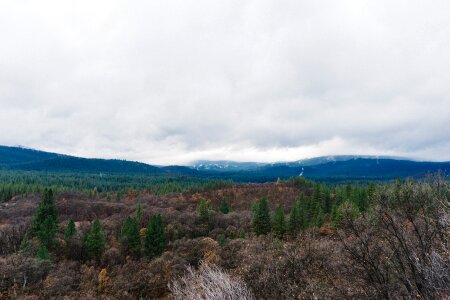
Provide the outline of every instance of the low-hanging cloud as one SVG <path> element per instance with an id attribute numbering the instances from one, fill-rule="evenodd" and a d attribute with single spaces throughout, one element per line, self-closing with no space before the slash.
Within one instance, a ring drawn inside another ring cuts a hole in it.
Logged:
<path id="1" fill-rule="evenodd" d="M 450 3 L 446 1 L 316 1 L 185 1 L 44 1 L 2 1 L 0 7 L 0 144 L 25 146 L 89 157 L 115 157 L 161 164 L 187 163 L 197 159 L 222 159 L 276 161 L 331 154 L 363 154 L 394 155 L 433 160 L 450 160 L 450 17 Z"/>

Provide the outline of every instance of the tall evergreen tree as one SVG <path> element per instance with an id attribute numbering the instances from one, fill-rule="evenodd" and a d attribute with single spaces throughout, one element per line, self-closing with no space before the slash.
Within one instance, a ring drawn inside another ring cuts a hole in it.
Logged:
<path id="1" fill-rule="evenodd" d="M 324 210 L 326 214 L 330 213 L 331 211 L 331 202 L 329 190 L 324 197 Z"/>
<path id="2" fill-rule="evenodd" d="M 98 218 L 93 223 L 90 231 L 84 236 L 83 243 L 87 253 L 88 257 L 92 259 L 99 260 L 104 252 L 106 243 L 104 235 L 102 226 Z"/>
<path id="3" fill-rule="evenodd" d="M 229 206 L 226 200 L 222 198 L 220 208 L 220 212 L 222 212 L 223 214 L 227 214 L 231 211 L 230 210 Z"/>
<path id="4" fill-rule="evenodd" d="M 341 205 L 344 200 L 344 194 L 342 190 L 337 190 L 335 196 L 335 198 L 333 202 L 331 213 L 331 219 L 333 223 L 336 223 L 337 214 L 339 206 Z"/>
<path id="5" fill-rule="evenodd" d="M 270 214 L 267 199 L 264 197 L 260 199 L 260 201 L 254 206 L 253 213 L 253 222 L 252 222 L 254 232 L 258 235 L 262 234 L 266 234 L 270 231 L 271 227 L 270 220 Z"/>
<path id="6" fill-rule="evenodd" d="M 64 239 L 66 242 L 67 243 L 76 233 L 76 229 L 74 221 L 71 218 L 64 233 Z"/>
<path id="7" fill-rule="evenodd" d="M 357 204 L 359 211 L 363 212 L 367 209 L 368 203 L 368 197 L 366 189 L 362 188 L 361 190 L 360 188 L 358 195 L 358 199 Z"/>
<path id="8" fill-rule="evenodd" d="M 325 198 L 325 194 L 322 187 L 318 182 L 315 186 L 313 193 L 313 202 L 311 203 L 312 207 L 310 225 L 318 227 L 322 226 L 324 220 Z"/>
<path id="9" fill-rule="evenodd" d="M 205 200 L 203 199 L 202 198 L 199 202 L 197 209 L 197 212 L 199 216 L 200 221 L 204 223 L 209 223 L 210 219 L 210 210 Z"/>
<path id="10" fill-rule="evenodd" d="M 284 211 L 282 207 L 280 206 L 278 206 L 275 211 L 274 216 L 273 228 L 274 230 L 275 235 L 279 238 L 283 238 L 284 235 L 286 230 L 286 225 Z"/>
<path id="11" fill-rule="evenodd" d="M 37 250 L 36 255 L 38 259 L 43 260 L 50 260 L 50 256 L 48 250 L 45 246 L 40 246 Z"/>
<path id="12" fill-rule="evenodd" d="M 299 229 L 304 229 L 308 227 L 309 225 L 309 221 L 311 213 L 311 201 L 309 198 L 305 198 L 305 197 L 304 193 L 301 193 L 298 202 L 299 225 Z"/>
<path id="13" fill-rule="evenodd" d="M 298 229 L 300 229 L 302 225 L 301 223 L 300 206 L 300 202 L 298 199 L 293 205 L 291 209 L 287 226 L 287 230 L 289 234 L 294 235 L 298 232 Z"/>
<path id="14" fill-rule="evenodd" d="M 316 227 L 320 227 L 323 225 L 325 217 L 324 214 L 322 207 L 319 204 L 318 206 L 315 210 L 315 214 L 313 219 L 313 223 L 312 225 Z"/>
<path id="15" fill-rule="evenodd" d="M 149 222 L 147 228 L 144 241 L 144 250 L 146 255 L 151 258 L 155 257 L 162 254 L 164 252 L 166 244 L 165 228 L 160 214 L 159 214 L 152 217 Z"/>
<path id="16" fill-rule="evenodd" d="M 57 210 L 55 201 L 55 197 L 52 189 L 45 189 L 41 196 L 41 200 L 36 209 L 35 212 L 32 225 L 32 230 L 34 233 L 38 231 L 41 225 L 49 216 L 53 218 L 56 223 L 57 219 Z"/>
<path id="17" fill-rule="evenodd" d="M 36 209 L 33 220 L 31 230 L 32 234 L 38 238 L 42 245 L 50 249 L 54 246 L 55 242 L 55 237 L 57 229 L 57 210 L 55 201 L 55 197 L 52 189 L 45 189 L 41 197 L 41 200 Z"/>
<path id="18" fill-rule="evenodd" d="M 44 221 L 44 222 L 40 224 L 40 227 L 36 234 L 37 237 L 40 242 L 40 244 L 48 249 L 52 249 L 54 247 L 55 243 L 55 238 L 57 230 L 57 227 L 54 219 L 52 216 L 48 216 Z"/>
<path id="19" fill-rule="evenodd" d="M 126 252 L 136 257 L 139 256 L 141 249 L 141 239 L 139 231 L 139 227 L 137 222 L 135 218 L 128 217 L 122 227 L 121 232 L 121 237 L 120 241 Z"/>

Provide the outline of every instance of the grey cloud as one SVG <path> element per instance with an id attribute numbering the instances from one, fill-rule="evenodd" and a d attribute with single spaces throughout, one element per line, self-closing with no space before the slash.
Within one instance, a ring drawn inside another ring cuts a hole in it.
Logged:
<path id="1" fill-rule="evenodd" d="M 117 157 L 156 163 L 184 163 L 194 159 L 280 160 L 327 154 L 385 154 L 437 160 L 450 160 L 450 85 L 450 20 L 450 8 L 447 1 L 295 1 L 180 1 L 78 1 L 2 2 L 0 8 L 0 144 L 20 144 L 43 149 L 85 156 Z"/>

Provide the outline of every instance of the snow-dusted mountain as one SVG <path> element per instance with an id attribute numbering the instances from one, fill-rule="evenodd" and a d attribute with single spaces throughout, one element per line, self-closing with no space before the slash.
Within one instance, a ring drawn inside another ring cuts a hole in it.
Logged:
<path id="1" fill-rule="evenodd" d="M 314 166 L 331 163 L 340 162 L 358 159 L 382 159 L 405 160 L 409 160 L 407 159 L 398 157 L 380 156 L 349 155 L 334 155 L 332 156 L 324 156 L 289 162 L 275 162 L 271 163 L 253 162 L 240 162 L 224 160 L 211 161 L 207 160 L 202 160 L 196 161 L 189 167 L 200 171 L 204 170 L 213 171 L 245 171 L 256 170 L 268 167 L 279 167 L 284 166 L 293 168 L 296 167 L 301 167 Z"/>
<path id="2" fill-rule="evenodd" d="M 223 160 L 213 161 L 204 160 L 200 160 L 195 162 L 190 166 L 193 168 L 200 171 L 246 171 L 255 170 L 259 168 L 263 167 L 267 165 L 266 163 L 250 162 L 240 162 Z"/>

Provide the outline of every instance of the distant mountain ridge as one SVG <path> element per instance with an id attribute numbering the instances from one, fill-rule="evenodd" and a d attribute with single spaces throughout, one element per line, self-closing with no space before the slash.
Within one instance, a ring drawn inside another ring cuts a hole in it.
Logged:
<path id="1" fill-rule="evenodd" d="M 89 172 L 94 173 L 99 172 L 122 173 L 156 174 L 165 172 L 163 169 L 150 165 L 144 163 L 113 159 L 93 159 L 83 158 L 31 149 L 20 147 L 16 147 L 0 146 L 0 169 L 32 171 L 75 172 Z"/>
<path id="2" fill-rule="evenodd" d="M 333 181 L 358 180 L 387 180 L 399 177 L 423 177 L 430 173 L 434 173 L 440 171 L 446 173 L 450 172 L 450 162 L 425 162 L 412 160 L 400 157 L 384 156 L 352 155 L 337 155 L 333 156 L 324 156 L 289 162 L 264 163 L 252 162 L 212 161 L 198 161 L 193 163 L 191 167 L 201 172 L 219 173 L 223 176 L 227 174 L 237 177 L 256 176 L 263 178 L 272 179 L 276 177 L 285 178 L 296 176 L 301 176 L 313 179 Z"/>
<path id="3" fill-rule="evenodd" d="M 289 162 L 262 163 L 258 162 L 239 162 L 223 160 L 217 161 L 210 161 L 204 160 L 195 162 L 190 166 L 156 166 L 138 162 L 113 159 L 99 159 L 83 158 L 19 147 L 0 146 L 0 170 L 42 171 L 49 172 L 117 173 L 126 174 L 169 174 L 213 178 L 232 179 L 239 182 L 253 182 L 272 181 L 279 177 L 284 178 L 299 176 L 320 180 L 336 181 L 355 180 L 387 180 L 399 177 L 422 177 L 429 173 L 440 171 L 446 173 L 450 172 L 450 162 L 423 162 L 394 157 L 349 155 L 325 156 Z"/>
<path id="4" fill-rule="evenodd" d="M 192 168 L 200 171 L 204 170 L 211 171 L 237 171 L 252 170 L 260 168 L 268 164 L 265 163 L 253 162 L 240 162 L 224 160 L 212 161 L 204 160 L 200 160 L 194 162 L 191 166 Z"/>
<path id="5" fill-rule="evenodd" d="M 279 166 L 298 167 L 312 166 L 351 160 L 358 159 L 372 159 L 377 160 L 382 159 L 403 160 L 414 161 L 409 159 L 400 157 L 386 156 L 355 155 L 332 155 L 330 156 L 323 156 L 288 162 L 272 162 L 268 163 L 256 162 L 240 162 L 225 160 L 210 161 L 206 160 L 202 160 L 196 161 L 191 164 L 191 167 L 197 170 L 202 170 L 233 171 L 239 170 L 240 171 L 261 169 L 262 168 Z"/>

